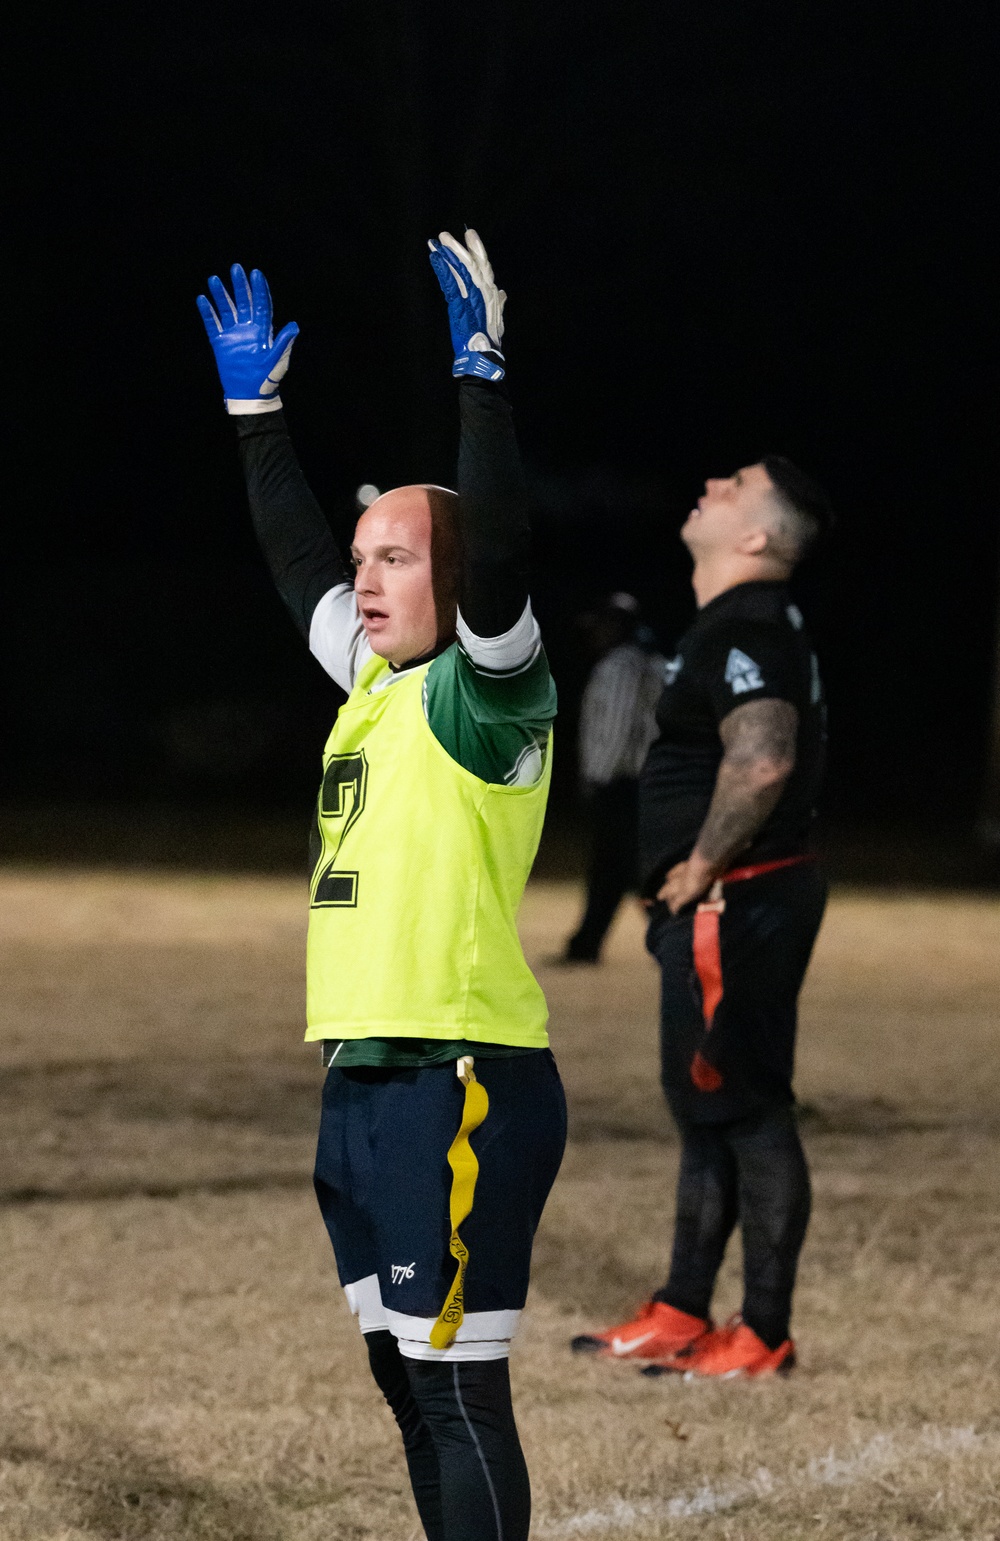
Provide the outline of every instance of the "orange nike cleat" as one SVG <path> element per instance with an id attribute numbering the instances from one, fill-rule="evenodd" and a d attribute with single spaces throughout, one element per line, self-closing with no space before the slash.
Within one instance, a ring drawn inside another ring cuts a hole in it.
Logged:
<path id="1" fill-rule="evenodd" d="M 643 1374 L 682 1373 L 687 1379 L 710 1378 L 731 1379 L 775 1374 L 786 1375 L 794 1368 L 796 1362 L 794 1342 L 789 1339 L 772 1351 L 740 1317 L 736 1316 L 721 1328 L 709 1332 L 685 1349 L 670 1355 L 657 1356 L 658 1362 L 647 1367 Z"/>
<path id="2" fill-rule="evenodd" d="M 692 1345 L 710 1333 L 711 1323 L 683 1312 L 663 1302 L 651 1300 L 642 1305 L 633 1320 L 598 1333 L 572 1338 L 571 1347 L 574 1353 L 591 1353 L 603 1357 L 642 1359 L 662 1359 Z"/>

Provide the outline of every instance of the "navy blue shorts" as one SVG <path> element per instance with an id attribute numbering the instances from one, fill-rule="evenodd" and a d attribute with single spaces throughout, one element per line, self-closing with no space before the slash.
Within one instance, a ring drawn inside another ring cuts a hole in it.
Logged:
<path id="1" fill-rule="evenodd" d="M 651 912 L 647 946 L 661 967 L 661 1075 L 666 1099 L 679 1123 L 730 1122 L 791 1105 L 798 998 L 824 911 L 827 885 L 820 867 L 812 861 L 725 886 L 726 907 L 719 925 L 723 994 L 710 1032 L 705 1032 L 700 984 L 693 961 L 693 906 L 674 917 L 662 903 Z M 722 1083 L 714 1090 L 699 1090 L 690 1071 L 697 1053 L 718 1072 Z"/>
<path id="2" fill-rule="evenodd" d="M 565 1099 L 554 1059 L 548 1049 L 512 1057 L 476 1059 L 475 1074 L 488 1093 L 490 1110 L 470 1140 L 479 1164 L 472 1211 L 459 1229 L 469 1255 L 464 1287 L 464 1318 L 450 1349 L 432 1349 L 428 1338 L 454 1280 L 457 1265 L 449 1250 L 452 1173 L 446 1158 L 461 1122 L 466 1091 L 452 1064 L 415 1069 L 330 1068 L 325 1081 L 314 1183 L 322 1214 L 333 1244 L 340 1280 L 363 1332 L 386 1329 L 394 1333 L 405 1356 L 426 1359 L 494 1359 L 506 1356 L 526 1299 L 534 1234 L 562 1157 L 566 1134 Z"/>

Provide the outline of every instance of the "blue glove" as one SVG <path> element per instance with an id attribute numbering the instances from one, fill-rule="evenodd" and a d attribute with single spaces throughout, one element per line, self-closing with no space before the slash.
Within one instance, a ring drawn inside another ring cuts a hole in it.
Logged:
<path id="1" fill-rule="evenodd" d="M 507 294 L 497 288 L 491 266 L 482 242 L 475 230 L 468 229 L 465 247 L 447 232 L 442 232 L 437 241 L 429 241 L 430 261 L 446 300 L 454 354 L 453 375 L 474 377 L 496 381 L 504 377 L 504 357 L 500 349 L 503 333 L 503 310 Z"/>
<path id="2" fill-rule="evenodd" d="M 289 323 L 274 339 L 272 325 L 272 299 L 264 274 L 254 268 L 248 281 L 242 266 L 234 264 L 231 269 L 233 299 L 216 275 L 207 281 L 215 306 L 203 295 L 198 296 L 197 304 L 212 346 L 224 393 L 227 411 L 232 414 L 248 414 L 274 411 L 281 408 L 279 385 L 288 367 L 292 345 L 299 329 L 296 323 Z"/>

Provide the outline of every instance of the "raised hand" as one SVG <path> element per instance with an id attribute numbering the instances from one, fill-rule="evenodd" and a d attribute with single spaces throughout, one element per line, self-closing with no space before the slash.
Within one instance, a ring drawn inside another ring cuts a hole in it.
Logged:
<path id="1" fill-rule="evenodd" d="M 235 263 L 231 269 L 232 297 L 217 275 L 207 281 L 215 306 L 203 295 L 198 295 L 197 304 L 213 349 L 228 412 L 234 414 L 262 413 L 281 409 L 279 385 L 288 367 L 292 346 L 300 328 L 294 322 L 286 325 L 277 338 L 273 338 L 271 294 L 264 274 L 255 268 L 248 279 L 241 265 Z"/>
<path id="2" fill-rule="evenodd" d="M 454 354 L 453 375 L 499 380 L 504 377 L 504 357 L 500 347 L 503 335 L 503 309 L 507 297 L 504 291 L 497 288 L 492 268 L 482 242 L 475 230 L 467 229 L 465 246 L 447 232 L 442 232 L 437 241 L 429 241 L 430 261 L 446 300 Z"/>

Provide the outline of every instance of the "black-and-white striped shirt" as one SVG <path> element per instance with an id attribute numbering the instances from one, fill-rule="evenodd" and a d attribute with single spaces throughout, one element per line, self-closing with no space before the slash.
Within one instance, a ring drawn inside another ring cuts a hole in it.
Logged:
<path id="1" fill-rule="evenodd" d="M 586 786 L 602 786 L 622 778 L 637 778 L 656 733 L 655 710 L 664 686 L 664 660 L 659 654 L 650 654 L 632 642 L 613 647 L 593 668 L 582 698 L 579 728 L 579 757 L 581 782 Z"/>

